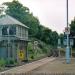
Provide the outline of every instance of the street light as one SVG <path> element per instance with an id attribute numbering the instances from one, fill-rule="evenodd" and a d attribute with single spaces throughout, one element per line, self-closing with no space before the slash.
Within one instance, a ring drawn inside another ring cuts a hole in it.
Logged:
<path id="1" fill-rule="evenodd" d="M 70 33 L 65 34 L 67 35 L 67 41 L 66 54 L 66 63 L 69 64 L 70 64 L 70 53 L 69 40 L 69 35 Z M 67 1 L 67 30 L 69 30 L 68 19 L 68 0 Z"/>

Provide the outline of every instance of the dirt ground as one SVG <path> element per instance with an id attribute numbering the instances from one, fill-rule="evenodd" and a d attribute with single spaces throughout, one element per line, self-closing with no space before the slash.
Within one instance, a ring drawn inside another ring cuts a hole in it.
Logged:
<path id="1" fill-rule="evenodd" d="M 51 62 L 48 62 L 48 63 L 44 65 L 39 67 L 32 71 L 30 72 L 41 73 L 75 73 L 75 59 L 73 59 L 71 60 L 71 64 L 66 64 L 66 63 L 65 59 L 61 59 L 57 58 L 57 59 Z"/>

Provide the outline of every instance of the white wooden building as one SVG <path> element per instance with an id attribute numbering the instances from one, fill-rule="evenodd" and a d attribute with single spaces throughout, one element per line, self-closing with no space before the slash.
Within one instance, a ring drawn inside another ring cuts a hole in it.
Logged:
<path id="1" fill-rule="evenodd" d="M 3 58 L 8 60 L 13 59 L 17 61 L 21 61 L 26 60 L 27 56 L 27 50 L 28 36 L 28 30 L 29 28 L 25 25 L 14 18 L 8 15 L 4 15 L 6 16 L 0 17 L 0 58 Z"/>

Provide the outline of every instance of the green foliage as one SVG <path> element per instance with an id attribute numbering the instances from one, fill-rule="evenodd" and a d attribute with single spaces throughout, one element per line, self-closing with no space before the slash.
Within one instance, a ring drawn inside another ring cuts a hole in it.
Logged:
<path id="1" fill-rule="evenodd" d="M 49 54 L 52 47 L 49 45 L 48 45 L 41 41 L 37 39 L 38 43 L 35 49 L 34 46 L 34 45 L 32 41 L 28 43 L 28 52 L 29 60 L 37 59 L 38 58 L 44 56 L 49 52 Z"/>
<path id="2" fill-rule="evenodd" d="M 3 67 L 5 67 L 6 62 L 2 57 L 0 60 L 0 68 Z"/>
<path id="3" fill-rule="evenodd" d="M 27 48 L 29 53 L 33 53 L 33 45 L 30 41 L 28 44 L 28 47 Z"/>
<path id="4" fill-rule="evenodd" d="M 9 64 L 14 64 L 15 61 L 12 59 L 10 59 Z"/>
<path id="5" fill-rule="evenodd" d="M 50 44 L 50 34 L 51 30 L 47 28 L 44 28 L 43 32 L 42 41 L 44 41 L 48 44 Z"/>
<path id="6" fill-rule="evenodd" d="M 59 37 L 61 41 L 61 46 L 63 46 L 64 34 L 60 34 Z"/>
<path id="7" fill-rule="evenodd" d="M 47 44 L 54 45 L 52 46 L 57 46 L 58 37 L 59 37 L 57 32 L 56 31 L 52 32 L 52 30 L 42 26 L 39 26 L 38 34 L 37 35 L 39 36 L 36 36 L 38 39 L 46 43 Z"/>
<path id="8" fill-rule="evenodd" d="M 6 65 L 11 65 L 9 66 L 13 65 L 17 65 L 17 61 L 15 59 L 11 58 L 12 59 L 6 60 Z"/>
<path id="9" fill-rule="evenodd" d="M 31 59 L 34 59 L 34 57 L 35 56 L 31 55 Z"/>
<path id="10" fill-rule="evenodd" d="M 74 32 L 75 34 L 75 20 L 73 20 L 72 22 L 71 20 L 70 28 L 71 32 Z"/>
<path id="11" fill-rule="evenodd" d="M 70 37 L 74 37 L 75 35 L 75 17 L 73 21 L 71 21 L 70 28 Z M 73 48 L 75 48 L 75 37 L 74 39 L 74 43 Z"/>
<path id="12" fill-rule="evenodd" d="M 13 16 L 15 18 L 21 22 L 27 25 L 30 29 L 29 30 L 29 34 L 33 36 L 35 36 L 38 30 L 39 20 L 35 17 L 34 17 L 32 13 L 29 12 L 29 8 L 25 7 L 17 1 L 15 0 L 11 1 L 13 2 L 5 2 L 4 4 L 8 6 L 7 11 L 6 9 L 6 14 Z"/>
<path id="13" fill-rule="evenodd" d="M 28 51 L 29 60 L 30 60 L 34 59 L 34 55 L 33 44 L 34 43 L 30 42 L 29 41 L 27 49 Z"/>

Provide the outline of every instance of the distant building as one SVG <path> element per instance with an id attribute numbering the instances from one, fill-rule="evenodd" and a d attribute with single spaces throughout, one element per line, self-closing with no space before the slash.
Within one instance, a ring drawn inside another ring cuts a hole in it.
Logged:
<path id="1" fill-rule="evenodd" d="M 20 22 L 14 18 L 8 15 L 4 15 L 6 16 L 0 17 L 0 58 L 3 58 L 8 60 L 13 59 L 17 61 L 19 61 L 26 60 L 27 54 L 26 55 L 27 51 L 28 36 L 28 27 Z"/>

